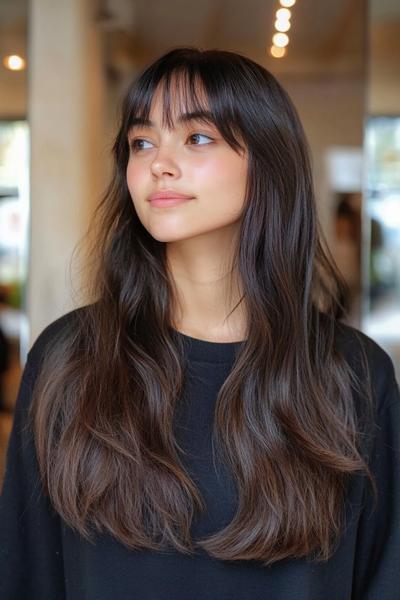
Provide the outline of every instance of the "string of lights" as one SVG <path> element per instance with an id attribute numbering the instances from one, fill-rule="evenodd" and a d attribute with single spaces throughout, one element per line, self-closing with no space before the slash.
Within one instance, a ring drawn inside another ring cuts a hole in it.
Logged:
<path id="1" fill-rule="evenodd" d="M 270 54 L 275 58 L 283 58 L 287 53 L 287 49 L 289 42 L 289 36 L 287 32 L 291 29 L 291 21 L 292 11 L 289 9 L 294 6 L 297 0 L 279 0 L 280 8 L 276 10 L 276 18 L 274 26 L 276 31 L 272 38 L 272 44 L 270 48 Z"/>

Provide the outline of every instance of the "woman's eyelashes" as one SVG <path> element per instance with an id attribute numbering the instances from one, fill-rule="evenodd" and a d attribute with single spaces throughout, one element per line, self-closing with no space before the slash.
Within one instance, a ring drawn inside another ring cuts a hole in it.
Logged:
<path id="1" fill-rule="evenodd" d="M 148 144 L 152 145 L 149 141 L 142 138 L 137 138 L 130 140 L 129 145 L 131 152 L 135 153 L 141 150 L 149 149 L 147 148 L 149 147 L 141 146 L 141 143 Z M 207 135 L 199 133 L 194 133 L 189 135 L 187 139 L 188 140 L 194 139 L 205 138 L 210 141 L 204 143 L 200 143 L 188 144 L 191 145 L 207 145 L 215 140 Z"/>

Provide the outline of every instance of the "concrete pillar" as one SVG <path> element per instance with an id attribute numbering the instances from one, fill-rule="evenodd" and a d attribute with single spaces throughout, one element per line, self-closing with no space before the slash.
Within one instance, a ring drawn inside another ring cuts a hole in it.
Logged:
<path id="1" fill-rule="evenodd" d="M 28 348 L 47 324 L 73 307 L 69 266 L 75 246 L 87 228 L 90 218 L 104 188 L 107 156 L 104 139 L 104 83 L 100 33 L 96 27 L 92 0 L 31 0 L 30 7 L 29 38 L 28 116 L 31 129 L 31 198 L 28 278 L 26 303 L 29 323 Z M 74 289 L 80 285 L 78 274 L 73 280 Z"/>

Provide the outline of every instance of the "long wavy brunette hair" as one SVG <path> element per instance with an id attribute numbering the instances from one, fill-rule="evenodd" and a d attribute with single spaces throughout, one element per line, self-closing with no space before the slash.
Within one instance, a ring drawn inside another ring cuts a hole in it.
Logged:
<path id="1" fill-rule="evenodd" d="M 322 235 L 316 212 L 309 149 L 297 112 L 285 90 L 268 70 L 244 56 L 229 51 L 173 48 L 141 72 L 130 85 L 123 100 L 121 123 L 113 146 L 114 170 L 110 183 L 97 208 L 85 241 L 93 234 L 85 260 L 86 300 L 47 348 L 34 387 L 30 413 L 43 489 L 65 522 L 91 542 L 95 533 L 109 533 L 130 549 L 162 549 L 169 545 L 183 553 L 195 553 L 197 545 L 219 560 L 260 560 L 266 565 L 287 557 L 310 557 L 317 562 L 329 559 L 342 530 L 346 490 L 351 474 L 366 474 L 377 492 L 364 450 L 365 432 L 357 407 L 372 408 L 372 394 L 336 345 L 336 332 L 347 312 L 343 299 L 346 288 Z M 232 264 L 239 275 L 248 319 L 246 337 L 217 396 L 213 428 L 213 449 L 233 474 L 238 493 L 237 512 L 228 526 L 201 540 L 192 540 L 189 529 L 195 512 L 205 510 L 204 500 L 183 465 L 180 448 L 174 436 L 174 414 L 187 374 L 183 342 L 174 325 L 176 294 L 166 263 L 166 244 L 153 238 L 138 218 L 127 186 L 126 172 L 129 155 L 128 133 L 134 118 L 148 119 L 154 94 L 161 85 L 164 123 L 172 127 L 171 82 L 176 81 L 180 106 L 188 111 L 209 110 L 210 119 L 233 150 L 248 149 L 248 173 L 243 212 Z"/>

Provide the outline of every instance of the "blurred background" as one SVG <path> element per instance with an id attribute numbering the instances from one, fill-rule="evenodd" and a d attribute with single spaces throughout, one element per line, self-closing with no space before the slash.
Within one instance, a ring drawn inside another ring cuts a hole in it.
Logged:
<path id="1" fill-rule="evenodd" d="M 351 290 L 349 323 L 373 337 L 393 358 L 398 379 L 400 374 L 400 27 L 400 2 L 396 0 L 280 0 L 111 0 L 0 0 L 0 479 L 21 375 L 29 348 L 46 325 L 73 307 L 72 288 L 80 285 L 79 263 L 71 265 L 71 255 L 86 229 L 110 175 L 110 152 L 117 126 L 119 100 L 134 73 L 173 46 L 192 45 L 241 52 L 268 68 L 288 91 L 300 114 L 311 148 L 319 217 L 330 249 Z"/>

